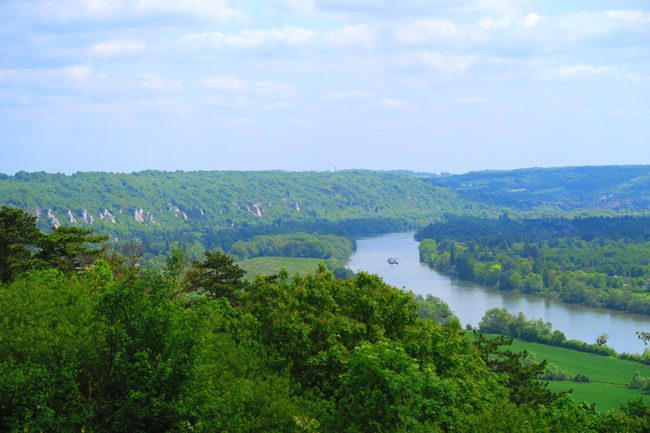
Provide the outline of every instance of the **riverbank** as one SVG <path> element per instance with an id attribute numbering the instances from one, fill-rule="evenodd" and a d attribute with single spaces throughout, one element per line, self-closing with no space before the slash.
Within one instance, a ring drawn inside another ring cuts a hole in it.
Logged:
<path id="1" fill-rule="evenodd" d="M 448 304 L 462 323 L 477 326 L 487 309 L 494 307 L 507 308 L 513 315 L 521 311 L 529 318 L 553 322 L 554 327 L 566 334 L 567 338 L 588 342 L 594 342 L 599 334 L 606 333 L 610 336 L 608 345 L 620 353 L 641 353 L 644 349 L 644 345 L 636 336 L 637 330 L 650 330 L 650 317 L 577 305 L 565 304 L 561 302 L 534 296 L 494 290 L 478 284 L 459 280 L 437 272 L 419 261 L 418 244 L 414 239 L 412 231 L 404 233 L 394 233 L 371 237 L 357 238 L 357 250 L 351 257 L 347 266 L 354 271 L 361 270 L 379 275 L 389 284 L 425 296 L 429 294 L 439 297 Z M 388 256 L 399 257 L 400 264 L 392 266 L 385 261 Z"/>

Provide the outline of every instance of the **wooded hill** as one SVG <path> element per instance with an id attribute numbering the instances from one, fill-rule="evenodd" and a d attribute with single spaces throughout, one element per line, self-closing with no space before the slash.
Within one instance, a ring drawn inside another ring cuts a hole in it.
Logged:
<path id="1" fill-rule="evenodd" d="M 402 171 L 382 172 L 355 170 L 332 172 L 295 172 L 273 171 L 256 172 L 220 171 L 173 172 L 147 171 L 125 174 L 90 172 L 70 175 L 20 172 L 13 176 L 0 175 L 0 204 L 18 207 L 39 217 L 38 226 L 45 231 L 60 224 L 88 228 L 110 235 L 112 242 L 136 239 L 142 242 L 143 250 L 153 255 L 165 254 L 173 245 L 180 245 L 196 257 L 206 248 L 220 247 L 227 251 L 234 242 L 260 235 L 302 232 L 351 236 L 403 230 L 439 220 L 445 215 L 466 215 L 494 218 L 505 211 L 514 217 L 532 213 L 538 215 L 594 214 L 647 213 L 650 203 L 650 166 L 611 166 L 607 167 L 575 167 L 474 172 L 461 175 L 439 176 Z"/>
<path id="2" fill-rule="evenodd" d="M 504 171 L 478 171 L 455 176 L 436 177 L 429 179 L 433 184 L 452 188 L 466 199 L 477 200 L 499 206 L 506 206 L 522 210 L 540 209 L 555 210 L 595 209 L 645 211 L 650 207 L 650 166 L 602 166 L 592 167 L 533 168 Z"/>
<path id="3" fill-rule="evenodd" d="M 219 246 L 227 250 L 234 241 L 256 235 L 300 231 L 353 235 L 377 233 L 421 225 L 446 213 L 486 213 L 487 207 L 461 198 L 448 188 L 437 186 L 419 178 L 366 171 L 316 172 L 236 172 L 232 171 L 190 172 L 143 171 L 129 174 L 97 173 L 78 173 L 71 175 L 21 172 L 0 179 L 0 204 L 18 207 L 32 214 L 38 213 L 38 225 L 43 229 L 61 224 L 87 227 L 123 240 L 137 237 L 147 244 L 147 249 L 158 253 L 167 251 L 171 242 L 179 242 L 189 249 L 198 243 L 208 248 Z"/>

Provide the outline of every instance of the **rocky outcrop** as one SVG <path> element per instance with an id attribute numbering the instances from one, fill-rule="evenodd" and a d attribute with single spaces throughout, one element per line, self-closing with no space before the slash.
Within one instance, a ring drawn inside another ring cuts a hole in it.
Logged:
<path id="1" fill-rule="evenodd" d="M 77 222 L 77 221 L 72 212 L 69 208 L 67 211 L 67 215 L 68 219 L 71 224 L 76 224 Z"/>
<path id="2" fill-rule="evenodd" d="M 134 211 L 134 219 L 136 222 L 143 223 L 144 221 L 144 210 L 141 208 L 135 208 Z"/>
<path id="3" fill-rule="evenodd" d="M 189 219 L 186 213 L 181 210 L 178 206 L 170 204 L 168 204 L 169 210 L 171 212 L 175 214 L 175 216 L 184 220 L 188 220 Z"/>
<path id="4" fill-rule="evenodd" d="M 52 228 L 59 228 L 61 225 L 58 219 L 54 214 L 52 210 L 50 209 L 45 210 L 40 208 L 36 208 L 35 211 L 36 221 L 40 221 L 43 215 Z"/>
<path id="5" fill-rule="evenodd" d="M 61 225 L 59 221 L 54 214 L 51 209 L 48 209 L 47 212 L 47 218 L 50 224 L 53 228 L 59 228 Z"/>
<path id="6" fill-rule="evenodd" d="M 116 222 L 114 215 L 106 209 L 104 209 L 102 213 L 100 215 L 100 219 L 103 219 L 109 222 L 114 223 Z"/>
<path id="7" fill-rule="evenodd" d="M 88 224 L 92 224 L 94 223 L 94 219 L 92 215 L 88 214 L 87 209 L 82 209 L 81 212 L 81 218 L 83 222 Z"/>

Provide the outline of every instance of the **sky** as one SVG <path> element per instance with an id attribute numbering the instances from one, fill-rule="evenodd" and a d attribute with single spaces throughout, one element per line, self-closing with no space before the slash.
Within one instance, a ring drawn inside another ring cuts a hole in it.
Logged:
<path id="1" fill-rule="evenodd" d="M 650 3 L 646 0 L 552 0 L 1 0 L 0 5 L 0 172 L 11 174 L 21 170 L 72 173 L 77 171 L 198 170 L 263 170 L 408 169 L 418 171 L 459 173 L 473 170 L 576 165 L 650 164 Z"/>

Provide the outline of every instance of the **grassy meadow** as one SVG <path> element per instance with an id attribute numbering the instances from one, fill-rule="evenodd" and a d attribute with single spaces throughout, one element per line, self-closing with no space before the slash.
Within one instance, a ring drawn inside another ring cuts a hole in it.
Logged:
<path id="1" fill-rule="evenodd" d="M 247 272 L 246 278 L 252 280 L 258 275 L 271 275 L 277 273 L 280 269 L 285 269 L 292 275 L 299 273 L 303 274 L 315 272 L 319 264 L 324 262 L 320 259 L 310 258 L 280 257 L 258 257 L 241 261 L 237 263 L 240 266 Z"/>
<path id="2" fill-rule="evenodd" d="M 520 351 L 527 350 L 534 353 L 538 361 L 545 359 L 549 362 L 555 364 L 572 375 L 581 374 L 586 376 L 590 379 L 590 383 L 578 383 L 570 381 L 552 381 L 549 386 L 554 391 L 561 391 L 572 390 L 574 400 L 595 403 L 597 410 L 605 410 L 619 407 L 621 403 L 643 396 L 650 397 L 650 393 L 628 387 L 633 374 L 637 369 L 643 377 L 650 377 L 650 366 L 634 362 L 557 347 L 519 340 L 514 340 L 512 347 L 513 351 Z"/>

